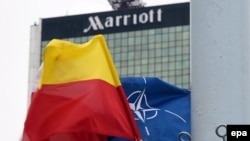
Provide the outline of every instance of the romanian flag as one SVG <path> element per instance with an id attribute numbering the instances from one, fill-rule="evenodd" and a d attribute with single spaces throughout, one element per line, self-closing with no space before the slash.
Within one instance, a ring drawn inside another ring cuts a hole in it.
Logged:
<path id="1" fill-rule="evenodd" d="M 136 140 L 142 140 L 131 111 L 112 59 L 103 36 L 101 35 L 96 35 L 89 42 L 82 44 L 76 44 L 71 42 L 55 39 L 52 40 L 45 48 L 43 56 L 43 66 L 41 73 L 40 81 L 38 85 L 38 90 L 34 93 L 28 112 L 24 126 L 23 136 L 22 141 L 104 141 L 108 140 L 108 137 L 118 137 Z"/>

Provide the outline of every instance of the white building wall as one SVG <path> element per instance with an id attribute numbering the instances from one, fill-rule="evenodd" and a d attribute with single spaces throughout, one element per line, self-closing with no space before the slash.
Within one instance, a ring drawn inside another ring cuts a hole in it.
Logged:
<path id="1" fill-rule="evenodd" d="M 250 124 L 250 43 L 250 0 L 191 0 L 191 60 L 191 81 L 192 121 L 192 141 L 216 141 L 223 140 L 215 134 L 216 127 L 222 124 Z"/>
<path id="2" fill-rule="evenodd" d="M 30 50 L 29 57 L 30 55 L 29 62 L 29 68 L 28 91 L 28 106 L 30 102 L 30 97 L 33 89 L 34 89 L 35 86 L 34 85 L 36 79 L 35 78 L 37 74 L 38 69 L 40 65 L 40 61 L 41 43 L 41 26 L 39 25 L 32 25 L 30 28 Z"/>

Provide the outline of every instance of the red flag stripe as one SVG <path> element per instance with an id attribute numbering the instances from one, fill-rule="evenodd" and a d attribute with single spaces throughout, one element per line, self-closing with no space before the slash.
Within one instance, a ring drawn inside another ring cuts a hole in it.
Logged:
<path id="1" fill-rule="evenodd" d="M 120 99 L 125 95 L 118 92 L 123 92 L 121 86 L 115 87 L 109 84 L 104 81 L 95 79 L 97 80 L 91 80 L 76 82 L 72 82 L 63 84 L 49 85 L 43 85 L 42 89 L 39 90 L 34 94 L 25 125 L 25 130 L 32 141 L 40 141 L 40 139 L 46 139 L 55 134 L 69 132 L 89 132 L 106 135 L 115 136 L 133 139 L 135 138 L 131 131 L 137 131 L 132 128 L 131 124 L 124 115 L 132 116 L 131 111 L 126 111 L 126 105 L 129 105 Z"/>

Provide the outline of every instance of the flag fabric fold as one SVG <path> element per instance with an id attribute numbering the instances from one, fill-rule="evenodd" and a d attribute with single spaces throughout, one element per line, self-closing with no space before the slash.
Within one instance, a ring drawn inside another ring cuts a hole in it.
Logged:
<path id="1" fill-rule="evenodd" d="M 191 118 L 190 103 L 190 90 L 180 88 L 168 83 L 163 81 L 158 78 L 154 77 L 121 77 L 120 80 L 124 89 L 126 93 L 127 99 L 142 136 L 143 141 L 170 141 L 189 140 L 191 132 L 191 123 L 190 116 Z M 125 139 L 118 138 L 114 138 L 110 141 L 124 141 Z"/>
<path id="2" fill-rule="evenodd" d="M 45 48 L 43 56 L 43 65 L 37 91 L 33 94 L 31 103 L 27 115 L 24 126 L 23 137 L 22 141 L 106 141 L 109 136 L 120 137 L 135 140 L 140 140 L 141 138 L 138 128 L 135 122 L 119 78 L 104 38 L 102 35 L 96 35 L 89 42 L 82 44 L 76 44 L 71 42 L 55 39 L 52 40 Z"/>

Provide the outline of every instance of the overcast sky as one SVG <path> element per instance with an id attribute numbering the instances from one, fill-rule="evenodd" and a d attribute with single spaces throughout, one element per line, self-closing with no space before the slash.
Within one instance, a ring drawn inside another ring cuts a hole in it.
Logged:
<path id="1" fill-rule="evenodd" d="M 30 26 L 35 23 L 39 23 L 39 18 L 54 17 L 68 15 L 82 14 L 112 10 L 112 9 L 107 0 L 36 0 L 10 0 L 6 1 L 0 0 L 0 42 L 1 40 L 0 49 L 0 62 L 1 66 L 0 77 L 0 88 L 1 92 L 0 103 L 0 141 L 19 141 L 21 136 L 26 115 L 27 109 L 28 67 L 30 31 Z M 150 6 L 175 3 L 180 2 L 186 2 L 190 0 L 143 0 L 146 4 L 146 6 Z"/>

